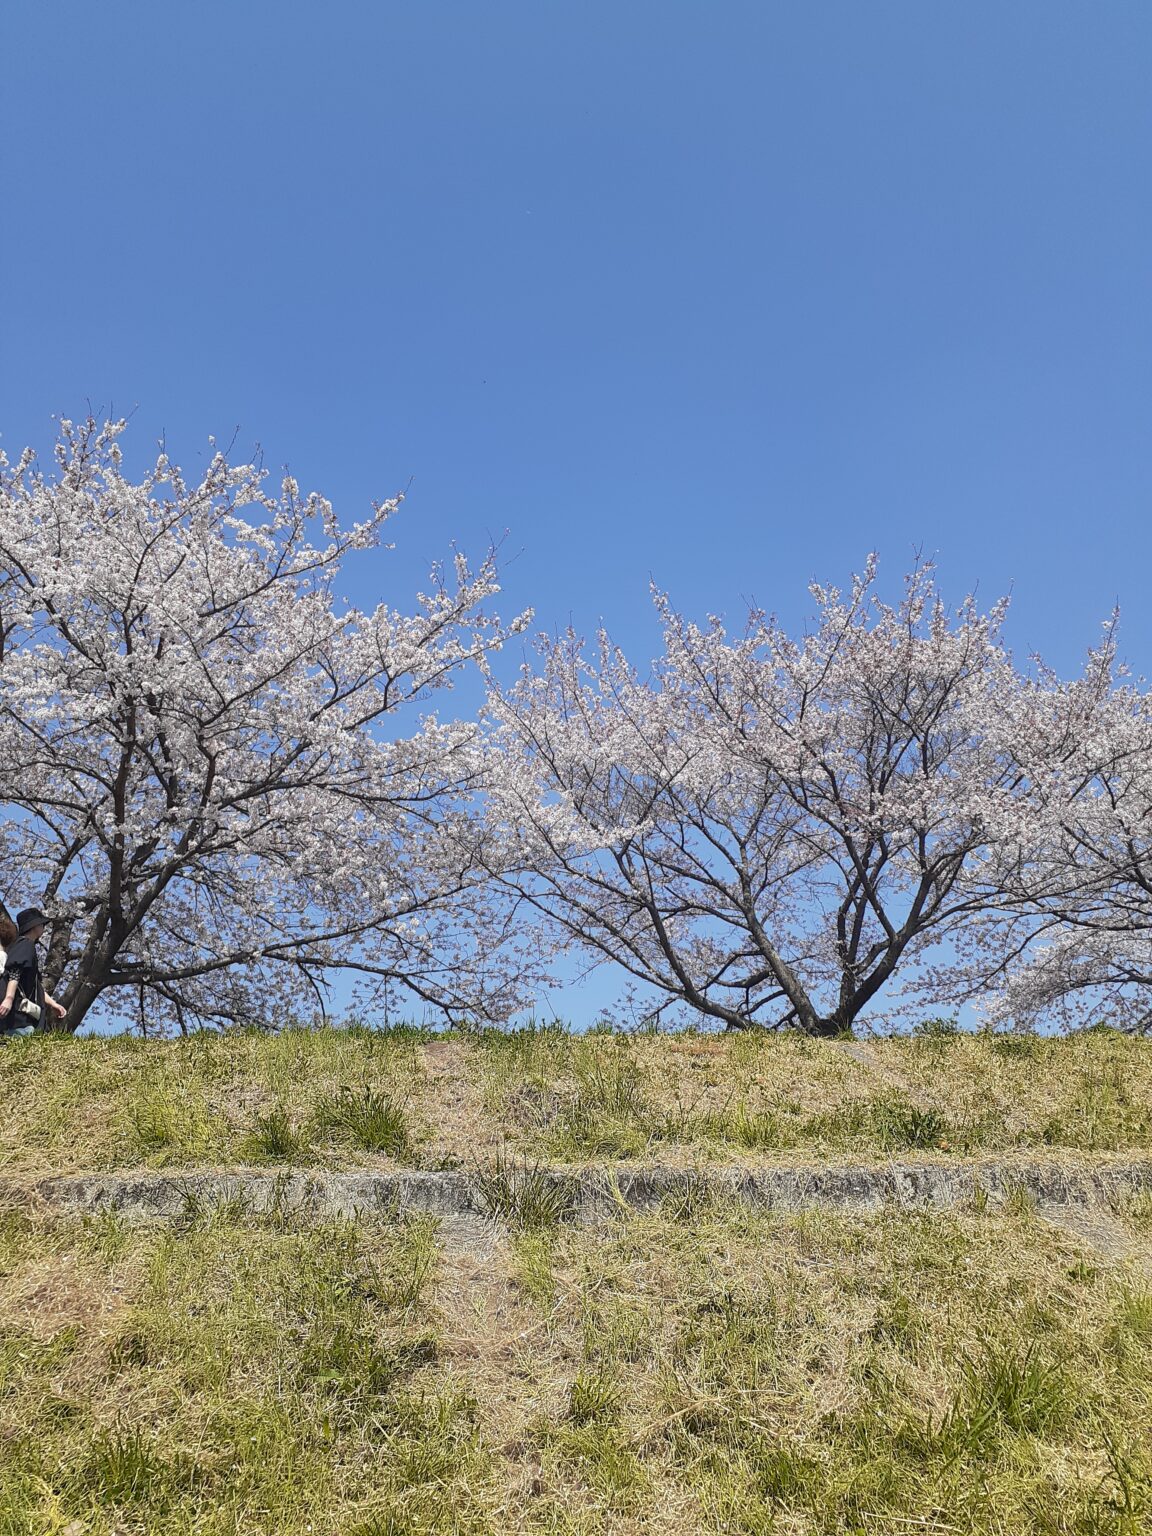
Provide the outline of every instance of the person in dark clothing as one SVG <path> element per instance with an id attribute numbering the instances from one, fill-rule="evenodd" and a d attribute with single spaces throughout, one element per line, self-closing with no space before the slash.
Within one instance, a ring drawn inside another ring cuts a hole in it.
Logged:
<path id="1" fill-rule="evenodd" d="M 62 1018 L 66 1010 L 44 990 L 40 975 L 39 958 L 36 946 L 46 927 L 46 919 L 38 909 L 30 908 L 18 913 L 16 921 L 17 939 L 7 950 L 3 973 L 0 1001 L 0 1034 L 26 1034 L 43 1022 L 45 1009 Z M 24 1009 L 28 1003 L 39 1009 L 39 1015 L 31 1015 Z"/>
<path id="2" fill-rule="evenodd" d="M 6 909 L 0 901 L 0 997 L 6 989 L 2 979 L 7 960 L 7 952 L 18 939 L 18 928 Z"/>

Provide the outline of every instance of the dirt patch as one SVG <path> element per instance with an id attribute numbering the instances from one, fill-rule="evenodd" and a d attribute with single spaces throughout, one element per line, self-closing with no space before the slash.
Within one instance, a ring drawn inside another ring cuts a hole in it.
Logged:
<path id="1" fill-rule="evenodd" d="M 1043 1219 L 1065 1232 L 1103 1258 L 1118 1262 L 1130 1261 L 1138 1255 L 1139 1247 L 1121 1220 L 1104 1206 L 1096 1205 L 1083 1207 L 1070 1205 L 1061 1207 L 1048 1206 L 1043 1213 Z"/>
<path id="2" fill-rule="evenodd" d="M 86 1264 L 71 1252 L 42 1257 L 17 1267 L 6 1276 L 0 1296 L 0 1328 L 19 1328 L 39 1339 L 53 1338 L 65 1328 L 108 1333 L 129 1306 L 134 1286 L 127 1276 L 110 1277 Z"/>
<path id="3" fill-rule="evenodd" d="M 908 1080 L 904 1074 L 894 1069 L 882 1060 L 876 1052 L 865 1043 L 845 1041 L 837 1043 L 839 1049 L 846 1055 L 893 1087 L 901 1091 L 908 1090 Z"/>
<path id="4" fill-rule="evenodd" d="M 466 1383 L 481 1405 L 485 1437 L 504 1462 L 510 1514 L 522 1500 L 536 1498 L 545 1492 L 542 1468 L 528 1431 L 536 1420 L 559 1413 L 578 1357 L 578 1341 L 534 1305 L 518 1283 L 509 1240 L 494 1223 L 466 1219 L 442 1223 L 440 1268 L 434 1292 L 442 1324 L 441 1353 L 448 1366 Z"/>
<path id="5" fill-rule="evenodd" d="M 468 1165 L 501 1142 L 502 1133 L 486 1110 L 474 1079 L 471 1048 L 461 1040 L 432 1041 L 421 1049 L 425 1080 L 419 1085 L 420 1112 L 428 1128 L 430 1151 L 443 1167 Z"/>

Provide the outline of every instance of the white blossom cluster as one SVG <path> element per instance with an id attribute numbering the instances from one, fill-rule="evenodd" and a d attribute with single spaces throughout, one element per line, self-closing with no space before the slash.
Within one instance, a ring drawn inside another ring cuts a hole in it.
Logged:
<path id="1" fill-rule="evenodd" d="M 504 626 L 485 609 L 499 589 L 491 553 L 475 571 L 459 555 L 408 611 L 350 608 L 337 589 L 343 563 L 379 548 L 394 500 L 344 531 L 327 502 L 218 453 L 194 484 L 163 453 L 139 481 L 124 474 L 120 424 L 63 423 L 52 470 L 0 458 L 0 867 L 7 904 L 42 903 L 53 920 L 46 970 L 75 1030 L 93 1011 L 155 1030 L 315 1017 L 332 977 L 348 971 L 373 995 L 400 989 L 453 1018 L 506 1018 L 536 994 L 558 949 L 620 965 L 654 1017 L 674 1006 L 733 1028 L 788 1024 L 815 1035 L 974 998 L 997 1026 L 1106 1019 L 1136 1029 L 1152 1025 L 1152 699 L 1117 663 L 1113 627 L 1075 680 L 1065 683 L 1038 662 L 1018 668 L 1001 639 L 1005 607 L 945 606 L 930 566 L 917 567 L 895 605 L 878 596 L 874 560 L 847 591 L 814 585 L 815 622 L 799 637 L 756 610 L 740 634 L 687 620 L 656 590 L 664 653 L 643 677 L 603 632 L 589 648 L 573 632 L 543 638 L 510 687 L 498 681 L 492 657 L 529 616 Z M 420 705 L 467 666 L 481 669 L 489 692 L 480 720 L 443 722 Z"/>
<path id="2" fill-rule="evenodd" d="M 216 456 L 194 484 L 164 454 L 138 483 L 123 474 L 118 425 L 65 422 L 52 474 L 41 473 L 30 455 L 0 467 L 0 757 L 3 779 L 0 861 L 8 902 L 42 901 L 53 920 L 47 967 L 75 1029 L 93 1007 L 155 1027 L 307 1017 L 317 1008 L 324 979 L 344 968 L 381 983 L 397 982 L 444 1010 L 505 1014 L 523 1000 L 525 968 L 484 869 L 485 828 L 473 797 L 483 759 L 476 726 L 418 717 L 416 702 L 449 683 L 460 667 L 499 647 L 509 631 L 482 611 L 498 588 L 491 556 L 475 572 L 459 557 L 449 580 L 439 571 L 413 614 L 352 609 L 334 588 L 342 561 L 377 547 L 396 502 L 381 503 L 367 520 L 343 533 L 324 499 L 302 496 L 290 477 L 271 495 L 263 471 Z"/>
<path id="3" fill-rule="evenodd" d="M 496 762 L 490 798 L 502 841 L 502 879 L 585 951 L 614 959 L 654 997 L 653 1015 L 676 1003 L 730 1027 L 789 1024 L 818 1035 L 977 998 L 997 1024 L 1108 1016 L 1115 1022 L 1147 1024 L 1152 982 L 1152 705 L 1139 689 L 1116 686 L 1111 653 L 1091 656 L 1083 680 L 1064 686 L 1042 669 L 1027 677 L 1016 668 L 1001 639 L 1004 604 L 983 615 L 971 598 L 949 612 L 927 566 L 912 572 L 899 605 L 879 600 L 873 560 L 848 592 L 813 586 L 816 624 L 798 639 L 761 611 L 733 638 L 716 618 L 695 626 L 655 591 L 665 650 L 650 678 L 641 678 L 602 633 L 591 656 L 572 633 L 540 640 L 539 659 L 512 688 L 489 687 Z"/>
<path id="4" fill-rule="evenodd" d="M 1016 797 L 1023 813 L 990 873 L 1000 910 L 995 922 L 984 916 L 986 960 L 972 970 L 971 987 L 992 1023 L 1027 1027 L 1049 1022 L 1071 1027 L 1099 1021 L 1142 1032 L 1152 1028 L 1152 698 L 1117 661 L 1114 615 L 1102 645 L 1090 653 L 1081 676 L 1068 684 L 1041 665 L 1032 685 L 1017 684 L 1012 715 L 1012 747 L 1022 775 Z"/>

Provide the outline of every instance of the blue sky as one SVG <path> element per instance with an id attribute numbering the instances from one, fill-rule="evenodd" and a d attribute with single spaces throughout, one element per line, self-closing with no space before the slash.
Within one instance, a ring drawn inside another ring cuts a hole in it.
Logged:
<path id="1" fill-rule="evenodd" d="M 1069 670 L 1118 600 L 1126 652 L 1139 671 L 1152 671 L 1152 90 L 1152 10 L 1144 0 L 791 3 L 507 0 L 160 5 L 63 3 L 5 7 L 0 132 L 6 220 L 0 247 L 0 444 L 47 446 L 53 413 L 132 410 L 139 453 L 161 432 L 189 470 L 212 434 L 262 449 L 352 516 L 412 481 L 394 551 L 349 574 L 352 596 L 406 603 L 431 559 L 503 538 L 507 609 L 533 604 L 542 627 L 603 620 L 640 660 L 655 646 L 646 588 L 652 576 L 688 611 L 738 614 L 749 597 L 799 622 L 809 578 L 842 579 L 875 547 L 893 586 L 917 547 L 937 557 L 948 591 L 1014 592 L 1009 639 Z"/>

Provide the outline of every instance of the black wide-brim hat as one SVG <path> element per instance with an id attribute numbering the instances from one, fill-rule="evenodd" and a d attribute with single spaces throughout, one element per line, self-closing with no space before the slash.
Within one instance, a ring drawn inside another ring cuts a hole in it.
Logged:
<path id="1" fill-rule="evenodd" d="M 43 913 L 35 908 L 29 908 L 17 913 L 16 922 L 19 935 L 23 936 L 34 928 L 46 926 L 48 920 Z"/>

